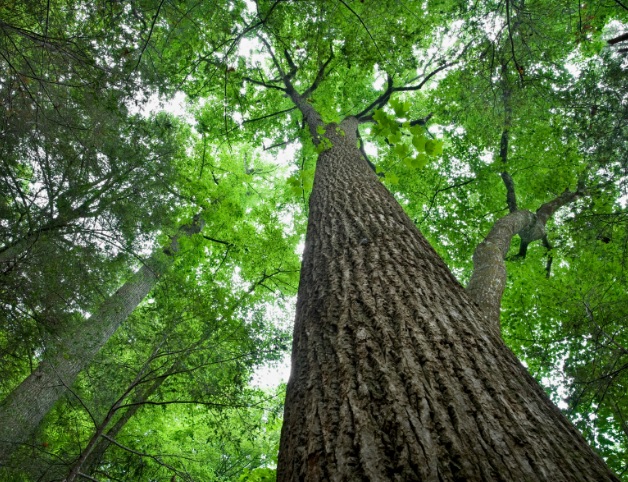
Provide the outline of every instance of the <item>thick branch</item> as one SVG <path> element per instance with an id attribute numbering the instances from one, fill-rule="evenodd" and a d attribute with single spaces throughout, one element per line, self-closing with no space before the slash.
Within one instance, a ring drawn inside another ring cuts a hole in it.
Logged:
<path id="1" fill-rule="evenodd" d="M 430 112 L 428 115 L 423 118 L 421 118 L 410 121 L 410 126 L 420 125 L 425 126 L 433 116 L 433 112 Z"/>
<path id="2" fill-rule="evenodd" d="M 504 258 L 507 253 L 514 235 L 519 234 L 521 241 L 519 256 L 524 258 L 528 247 L 531 242 L 542 239 L 546 247 L 551 248 L 545 232 L 545 226 L 548 220 L 555 212 L 559 208 L 577 199 L 583 195 L 584 191 L 580 189 L 574 192 L 567 190 L 556 198 L 542 205 L 534 214 L 526 210 L 517 210 L 496 221 L 488 235 L 476 249 L 473 256 L 474 269 L 467 290 L 472 299 L 481 307 L 491 322 L 491 326 L 499 328 L 499 320 L 501 300 L 506 282 L 506 269 Z"/>
<path id="3" fill-rule="evenodd" d="M 259 81 L 248 76 L 244 76 L 241 78 L 245 81 L 268 88 L 279 90 L 285 92 L 286 90 L 285 88 L 278 86 L 266 83 L 267 82 Z"/>
<path id="4" fill-rule="evenodd" d="M 503 171 L 501 174 L 502 179 L 506 187 L 507 191 L 507 203 L 510 213 L 514 212 L 518 210 L 516 198 L 515 188 L 514 181 L 510 175 L 507 171 Z"/>
<path id="5" fill-rule="evenodd" d="M 307 97 L 298 92 L 292 83 L 290 74 L 286 74 L 282 68 L 270 44 L 261 34 L 259 38 L 264 44 L 270 55 L 283 83 L 286 88 L 262 84 L 266 87 L 270 87 L 284 91 L 292 101 L 296 107 L 302 113 L 304 121 L 308 126 L 314 142 L 317 146 L 320 141 L 316 128 L 324 124 L 319 113 L 314 109 L 312 105 L 307 102 Z M 328 63 L 327 61 L 321 69 L 323 73 L 325 68 Z M 315 88 L 314 84 L 310 89 Z M 288 59 L 288 64 L 292 61 Z"/>
<path id="6" fill-rule="evenodd" d="M 457 61 L 444 64 L 434 70 L 424 77 L 420 83 L 415 85 L 394 87 L 392 77 L 388 76 L 388 82 L 386 90 L 374 101 L 362 111 L 356 115 L 360 122 L 361 123 L 372 121 L 372 115 L 374 110 L 381 108 L 386 104 L 394 92 L 403 92 L 420 90 L 430 79 L 440 72 L 458 63 Z"/>
<path id="7" fill-rule="evenodd" d="M 418 84 L 413 86 L 397 87 L 393 89 L 394 92 L 411 91 L 415 91 L 419 90 L 434 76 L 438 73 L 448 68 L 457 64 L 459 62 L 456 61 L 452 62 L 446 63 L 439 67 L 434 70 L 429 74 Z"/>
<path id="8" fill-rule="evenodd" d="M 302 114 L 304 121 L 308 127 L 314 143 L 317 145 L 320 143 L 319 135 L 316 128 L 324 124 L 320 115 L 311 104 L 307 102 L 307 98 L 299 94 L 293 86 L 290 83 L 286 92 L 291 99 Z"/>
<path id="9" fill-rule="evenodd" d="M 502 179 L 507 189 L 507 203 L 510 213 L 514 212 L 518 210 L 514 181 L 507 170 L 509 144 L 510 136 L 510 129 L 512 122 L 512 108 L 510 100 L 511 92 L 508 85 L 507 68 L 506 64 L 502 63 L 501 74 L 502 72 L 503 93 L 502 97 L 504 108 L 504 125 L 500 141 L 500 147 L 499 154 L 504 170 L 501 174 Z"/>
<path id="10" fill-rule="evenodd" d="M 290 71 L 288 72 L 287 77 L 290 79 L 292 79 L 296 73 L 298 69 L 298 68 L 294 62 L 287 48 L 285 49 L 284 50 L 284 56 L 286 59 L 290 67 Z"/>
<path id="11" fill-rule="evenodd" d="M 373 111 L 384 106 L 388 101 L 393 91 L 393 81 L 392 77 L 388 74 L 387 81 L 387 87 L 385 91 L 374 101 L 362 111 L 355 116 L 361 121 L 359 122 L 367 122 L 369 117 L 371 120 Z"/>
<path id="12" fill-rule="evenodd" d="M 284 71 L 274 53 L 270 45 L 266 39 L 262 35 L 258 35 L 258 37 L 266 47 L 272 60 L 280 75 L 284 83 L 289 83 L 290 78 Z"/>
<path id="13" fill-rule="evenodd" d="M 542 205 L 536 212 L 537 218 L 545 225 L 550 217 L 561 207 L 574 201 L 581 197 L 585 194 L 585 190 L 583 188 L 579 188 L 575 191 L 570 191 L 567 189 L 558 197 Z"/>
<path id="14" fill-rule="evenodd" d="M 507 273 L 504 259 L 510 246 L 512 238 L 519 232 L 535 222 L 534 214 L 526 210 L 512 212 L 497 220 L 489 233 L 476 249 L 473 255 L 473 261 L 474 269 L 467 290 L 468 294 L 482 309 L 491 323 L 491 327 L 500 332 L 500 310 L 501 300 L 505 286 Z"/>

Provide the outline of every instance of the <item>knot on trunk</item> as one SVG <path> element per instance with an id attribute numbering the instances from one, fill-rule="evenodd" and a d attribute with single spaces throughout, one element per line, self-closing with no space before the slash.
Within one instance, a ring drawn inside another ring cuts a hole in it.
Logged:
<path id="1" fill-rule="evenodd" d="M 528 244 L 538 240 L 544 239 L 546 235 L 545 225 L 546 219 L 544 220 L 537 214 L 533 214 L 533 221 L 517 233 L 521 239 L 520 250 L 516 257 L 522 258 L 526 257 Z"/>
<path id="2" fill-rule="evenodd" d="M 538 216 L 534 215 L 533 220 L 530 224 L 518 232 L 518 234 L 523 242 L 527 244 L 542 239 L 545 235 L 545 224 L 540 220 L 539 220 Z"/>

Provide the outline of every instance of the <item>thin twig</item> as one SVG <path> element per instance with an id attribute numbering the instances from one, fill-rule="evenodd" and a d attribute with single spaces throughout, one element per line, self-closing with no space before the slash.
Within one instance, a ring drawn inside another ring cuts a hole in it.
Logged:
<path id="1" fill-rule="evenodd" d="M 364 22 L 361 18 L 359 14 L 352 9 L 344 0 L 338 0 L 356 17 L 364 28 L 374 45 L 381 59 L 385 62 L 385 59 L 377 44 L 375 40 L 372 36 L 368 28 Z"/>

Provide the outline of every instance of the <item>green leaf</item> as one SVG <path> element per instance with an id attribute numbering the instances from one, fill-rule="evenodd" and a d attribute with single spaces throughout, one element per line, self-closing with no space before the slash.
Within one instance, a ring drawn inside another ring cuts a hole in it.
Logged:
<path id="1" fill-rule="evenodd" d="M 380 109 L 376 109 L 373 114 L 373 118 L 378 124 L 382 125 L 388 122 L 388 118 L 384 111 Z"/>
<path id="2" fill-rule="evenodd" d="M 433 154 L 436 156 L 442 155 L 443 151 L 443 147 L 444 141 L 442 140 L 436 140 L 435 143 Z"/>
<path id="3" fill-rule="evenodd" d="M 332 148 L 332 144 L 330 140 L 328 138 L 324 137 L 320 140 L 320 141 L 318 145 L 316 147 L 316 152 L 320 154 L 321 153 Z"/>
<path id="4" fill-rule="evenodd" d="M 424 152 L 426 149 L 426 143 L 427 139 L 425 137 L 422 132 L 418 134 L 414 134 L 412 138 L 412 143 L 416 149 L 420 152 Z"/>
<path id="5" fill-rule="evenodd" d="M 428 139 L 425 143 L 425 152 L 429 155 L 433 155 L 435 151 L 436 147 L 436 143 L 433 139 Z"/>
<path id="6" fill-rule="evenodd" d="M 388 136 L 388 141 L 392 144 L 397 144 L 401 142 L 402 138 L 402 134 L 400 131 L 396 131 L 398 132 L 392 133 Z"/>
<path id="7" fill-rule="evenodd" d="M 396 155 L 403 159 L 409 155 L 411 151 L 410 147 L 407 144 L 401 143 L 395 146 L 393 150 Z"/>
<path id="8" fill-rule="evenodd" d="M 391 172 L 387 172 L 385 178 L 388 183 L 392 185 L 396 185 L 399 183 L 399 179 L 397 175 L 395 173 Z"/>
<path id="9" fill-rule="evenodd" d="M 406 117 L 411 106 L 410 101 L 404 101 L 392 99 L 389 102 L 395 113 L 396 117 Z"/>
<path id="10" fill-rule="evenodd" d="M 427 165 L 428 161 L 428 156 L 424 153 L 419 153 L 413 160 L 413 167 L 420 169 L 424 168 Z"/>
<path id="11" fill-rule="evenodd" d="M 410 133 L 414 136 L 420 136 L 418 135 L 425 136 L 426 131 L 424 127 L 418 124 L 417 125 L 411 126 L 409 128 Z"/>

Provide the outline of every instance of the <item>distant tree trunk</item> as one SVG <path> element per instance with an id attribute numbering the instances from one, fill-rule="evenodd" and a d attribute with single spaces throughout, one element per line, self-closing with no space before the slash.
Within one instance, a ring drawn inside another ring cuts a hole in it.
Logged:
<path id="1" fill-rule="evenodd" d="M 370 168 L 356 146 L 356 119 L 348 118 L 341 125 L 345 136 L 333 126 L 325 126 L 333 147 L 319 156 L 312 195 L 295 322 L 291 374 L 288 386 L 278 465 L 278 481 L 497 481 L 618 481 L 549 399 L 495 332 L 477 307 Z M 303 112 L 311 132 L 316 128 Z"/>
<path id="2" fill-rule="evenodd" d="M 80 467 L 80 472 L 90 475 L 97 469 L 111 444 L 110 439 L 115 439 L 119 433 L 129 421 L 143 405 L 143 404 L 159 387 L 165 379 L 165 377 L 157 380 L 141 393 L 133 399 L 133 404 L 129 408 L 125 409 L 123 414 L 110 429 L 106 431 L 106 437 L 100 436 L 95 444 L 93 449 L 85 458 Z"/>
<path id="3" fill-rule="evenodd" d="M 29 440 L 35 432 L 40 422 L 62 395 L 66 394 L 81 371 L 88 366 L 94 357 L 122 323 L 148 294 L 172 262 L 172 256 L 178 249 L 177 239 L 181 234 L 189 235 L 200 231 L 200 226 L 194 225 L 181 228 L 180 233 L 174 237 L 169 248 L 154 256 L 131 277 L 127 282 L 105 301 L 98 310 L 55 349 L 55 353 L 43 360 L 33 372 L 0 403 L 0 465 L 6 465 L 14 451 Z"/>

